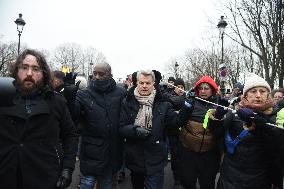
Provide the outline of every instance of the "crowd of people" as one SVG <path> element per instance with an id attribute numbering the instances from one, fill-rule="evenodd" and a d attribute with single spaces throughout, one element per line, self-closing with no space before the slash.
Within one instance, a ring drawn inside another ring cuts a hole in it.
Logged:
<path id="1" fill-rule="evenodd" d="M 86 189 L 115 189 L 126 168 L 130 170 L 132 189 L 164 189 L 164 168 L 167 164 L 169 153 L 171 158 L 171 166 L 174 182 L 173 189 L 195 189 L 198 182 L 201 189 L 277 189 L 283 189 L 284 161 L 284 89 L 272 89 L 266 81 L 252 72 L 246 76 L 244 84 L 237 82 L 233 87 L 232 93 L 220 94 L 219 87 L 211 77 L 203 75 L 188 93 L 185 89 L 186 85 L 182 78 L 169 77 L 166 87 L 161 85 L 161 73 L 156 70 L 139 70 L 127 76 L 126 81 L 123 85 L 117 84 L 113 78 L 111 66 L 106 62 L 94 64 L 92 76 L 88 79 L 76 74 L 50 70 L 44 56 L 38 51 L 27 49 L 20 54 L 11 69 L 10 78 L 0 78 L 0 124 L 0 178 L 1 188 L 14 189 L 65 189 L 71 184 L 76 159 L 80 164 L 80 184 L 77 188 Z M 220 175 L 215 184 L 218 171 Z"/>

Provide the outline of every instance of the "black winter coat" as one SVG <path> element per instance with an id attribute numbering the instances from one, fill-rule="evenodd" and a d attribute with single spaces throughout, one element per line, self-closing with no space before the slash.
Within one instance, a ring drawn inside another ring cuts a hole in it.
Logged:
<path id="1" fill-rule="evenodd" d="M 175 111 L 179 111 L 184 104 L 186 99 L 185 94 L 181 96 L 177 95 L 174 91 L 172 94 L 164 95 L 165 97 L 166 95 L 167 100 L 172 104 L 173 108 Z M 167 132 L 168 136 L 177 136 L 175 137 L 179 136 L 180 131 L 178 127 L 177 127 L 172 126 L 167 128 Z"/>
<path id="2" fill-rule="evenodd" d="M 283 142 L 283 132 L 281 136 L 282 130 L 268 126 L 263 123 L 263 125 L 257 125 L 255 131 L 250 131 L 246 137 L 242 139 L 235 149 L 234 154 L 225 153 L 220 172 L 219 188 L 230 189 L 259 189 L 257 188 L 266 189 L 270 189 L 273 178 L 273 170 L 271 170 L 272 164 L 276 156 L 280 156 L 279 151 L 281 142 Z M 243 129 L 244 122 L 237 116 L 231 113 L 228 113 L 224 122 L 224 128 L 216 124 L 214 131 L 217 136 L 224 136 L 228 131 L 234 140 L 237 137 Z M 267 117 L 267 122 L 273 120 L 275 116 L 271 115 Z M 209 124 L 214 125 L 213 120 Z M 279 155 L 275 154 L 276 151 Z"/>
<path id="3" fill-rule="evenodd" d="M 83 175 L 87 175 L 96 176 L 101 175 L 107 166 L 111 166 L 114 173 L 120 168 L 122 161 L 122 141 L 118 133 L 120 112 L 122 99 L 126 96 L 126 89 L 116 86 L 114 79 L 111 86 L 107 91 L 103 92 L 97 91 L 91 86 L 89 86 L 85 89 L 78 91 L 75 103 L 75 117 L 80 118 L 80 122 L 82 126 L 82 139 L 80 157 L 80 169 Z"/>
<path id="4" fill-rule="evenodd" d="M 124 143 L 124 148 L 126 155 L 126 167 L 135 172 L 142 172 L 150 175 L 162 170 L 166 164 L 167 160 L 166 137 L 165 128 L 172 125 L 175 126 L 182 126 L 186 121 L 191 111 L 190 109 L 184 106 L 183 107 L 179 114 L 176 113 L 169 102 L 162 100 L 161 95 L 158 89 L 155 97 L 152 111 L 153 115 L 152 122 L 152 128 L 151 135 L 146 139 L 139 139 L 135 134 L 134 124 L 137 114 L 139 110 L 139 104 L 135 97 L 133 92 L 135 88 L 132 88 L 128 93 L 127 97 L 123 101 L 121 114 L 120 121 L 120 134 L 125 138 Z"/>
<path id="5" fill-rule="evenodd" d="M 1 188 L 6 189 L 54 189 L 60 172 L 62 168 L 67 168 L 74 169 L 75 159 L 77 147 L 78 139 L 70 114 L 66 105 L 66 102 L 63 96 L 52 91 L 45 91 L 45 92 L 30 99 L 25 99 L 18 97 L 14 100 L 15 105 L 8 107 L 0 107 L 0 157 L 0 178 Z"/>

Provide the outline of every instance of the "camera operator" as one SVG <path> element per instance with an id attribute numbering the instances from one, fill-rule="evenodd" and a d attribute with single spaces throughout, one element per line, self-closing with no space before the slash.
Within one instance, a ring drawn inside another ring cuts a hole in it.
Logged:
<path id="1" fill-rule="evenodd" d="M 63 189 L 69 186 L 72 180 L 72 173 L 74 169 L 77 146 L 78 141 L 74 125 L 64 99 L 60 94 L 56 93 L 52 90 L 50 69 L 45 58 L 40 52 L 26 48 L 18 57 L 10 73 L 15 80 L 7 78 L 0 78 L 0 86 L 1 104 L 10 106 L 0 106 L 0 121 L 1 125 L 0 136 L 0 178 L 1 188 L 18 189 Z"/>

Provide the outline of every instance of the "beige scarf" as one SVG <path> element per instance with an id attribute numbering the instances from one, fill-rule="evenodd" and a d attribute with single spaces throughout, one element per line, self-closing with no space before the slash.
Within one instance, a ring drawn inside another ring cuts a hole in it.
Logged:
<path id="1" fill-rule="evenodd" d="M 156 93 L 156 92 L 155 88 L 149 96 L 142 96 L 138 93 L 137 86 L 134 91 L 135 98 L 136 98 L 139 103 L 139 110 L 137 116 L 135 120 L 135 125 L 139 125 L 139 126 L 147 128 L 151 128 L 152 126 L 152 111 L 154 100 Z"/>

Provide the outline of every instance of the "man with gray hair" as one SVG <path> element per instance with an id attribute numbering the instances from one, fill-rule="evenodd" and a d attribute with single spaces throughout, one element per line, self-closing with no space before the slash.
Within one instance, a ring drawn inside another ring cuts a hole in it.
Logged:
<path id="1" fill-rule="evenodd" d="M 126 158 L 126 167 L 130 169 L 131 173 L 131 180 L 133 189 L 163 189 L 164 175 L 164 167 L 167 162 L 167 153 L 165 137 L 165 129 L 167 125 L 174 125 L 181 126 L 185 123 L 193 108 L 193 104 L 186 102 L 179 114 L 176 113 L 169 102 L 163 100 L 159 87 L 155 87 L 155 76 L 153 71 L 142 70 L 137 73 L 137 86 L 134 85 L 129 91 L 127 97 L 123 100 L 120 121 L 120 134 L 125 138 L 124 143 Z"/>
<path id="2" fill-rule="evenodd" d="M 103 63 L 99 63 L 94 66 L 93 77 L 86 89 L 80 90 L 78 91 L 75 102 L 74 117 L 78 117 L 76 122 L 80 122 L 82 126 L 82 138 L 80 158 L 81 181 L 80 186 L 81 189 L 93 189 L 96 183 L 99 182 L 101 189 L 111 189 L 113 184 L 113 177 L 119 169 L 121 165 L 122 159 L 121 141 L 118 135 L 119 119 L 121 103 L 126 93 L 126 89 L 116 86 L 116 83 L 112 77 L 111 66 L 107 62 Z"/>

